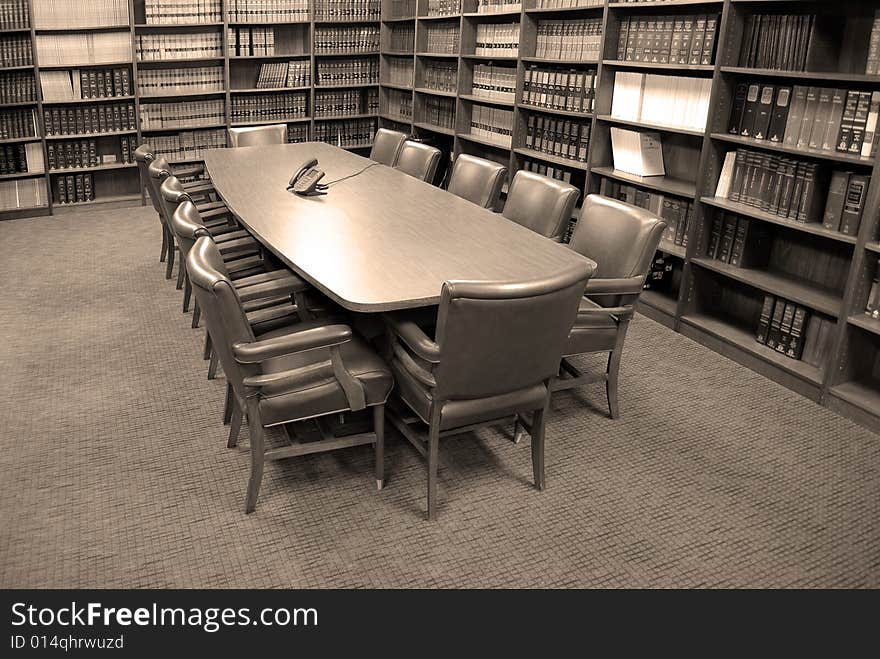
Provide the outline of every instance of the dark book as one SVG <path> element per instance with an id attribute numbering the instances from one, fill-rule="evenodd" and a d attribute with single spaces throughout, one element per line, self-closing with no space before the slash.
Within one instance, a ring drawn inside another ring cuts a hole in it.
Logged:
<path id="1" fill-rule="evenodd" d="M 766 344 L 772 315 L 776 299 L 774 295 L 766 294 L 764 298 L 763 304 L 756 332 L 756 339 L 759 343 Z"/>
<path id="2" fill-rule="evenodd" d="M 725 220 L 725 213 L 718 213 L 713 218 L 713 220 L 707 250 L 707 256 L 713 259 L 717 259 Z"/>
<path id="3" fill-rule="evenodd" d="M 747 152 L 742 149 L 737 149 L 735 158 L 734 171 L 729 193 L 729 199 L 733 202 L 742 203 L 742 194 L 743 182 L 746 172 L 746 164 Z"/>
<path id="4" fill-rule="evenodd" d="M 818 103 L 808 143 L 809 148 L 816 149 L 821 149 L 823 145 L 828 126 L 828 122 L 833 108 L 832 101 L 834 90 L 829 88 L 820 88 L 819 91 Z"/>
<path id="5" fill-rule="evenodd" d="M 859 99 L 859 92 L 850 90 L 847 94 L 842 117 L 840 130 L 837 139 L 837 143 L 836 150 L 840 152 L 847 152 L 852 142 L 852 136 L 855 120 L 856 111 Z"/>
<path id="6" fill-rule="evenodd" d="M 796 305 L 790 302 L 786 302 L 780 326 L 779 338 L 774 349 L 778 352 L 786 353 L 790 344 L 792 326 Z"/>
<path id="7" fill-rule="evenodd" d="M 730 119 L 728 133 L 734 135 L 740 134 L 747 97 L 749 89 L 749 85 L 745 83 L 739 83 L 736 87 Z"/>
<path id="8" fill-rule="evenodd" d="M 758 108 L 760 101 L 760 85 L 753 84 L 748 86 L 742 120 L 740 124 L 739 134 L 744 137 L 753 137 L 754 133 L 755 125 L 758 114 Z"/>
<path id="9" fill-rule="evenodd" d="M 839 135 L 843 116 L 846 97 L 846 89 L 832 89 L 831 109 L 822 142 L 821 149 L 828 151 L 834 151 L 837 145 L 837 139 Z"/>
<path id="10" fill-rule="evenodd" d="M 794 178 L 791 197 L 791 202 L 785 217 L 792 219 L 797 219 L 797 213 L 799 208 L 805 180 L 804 169 L 805 162 L 796 160 L 794 170 Z"/>
<path id="11" fill-rule="evenodd" d="M 857 235 L 866 200 L 869 181 L 869 177 L 865 175 L 857 174 L 850 175 L 841 218 L 840 231 L 847 235 Z"/>
<path id="12" fill-rule="evenodd" d="M 852 137 L 847 150 L 851 153 L 857 154 L 861 153 L 871 101 L 871 92 L 860 92 L 858 100 L 853 124 Z"/>
<path id="13" fill-rule="evenodd" d="M 775 304 L 771 318 L 769 330 L 767 334 L 766 345 L 770 348 L 775 350 L 780 340 L 780 335 L 782 320 L 786 305 L 786 302 L 782 300 L 777 300 Z"/>
<path id="14" fill-rule="evenodd" d="M 797 306 L 794 314 L 790 331 L 788 346 L 785 354 L 789 357 L 798 360 L 802 357 L 804 345 L 804 338 L 808 317 L 808 313 L 807 309 L 801 306 Z"/>
<path id="15" fill-rule="evenodd" d="M 765 265 L 772 243 L 770 235 L 764 223 L 746 218 L 740 218 L 737 222 L 736 231 L 729 261 L 730 265 L 744 268 L 761 267 Z"/>
<path id="16" fill-rule="evenodd" d="M 735 216 L 730 216 L 726 215 L 723 228 L 722 229 L 720 245 L 719 246 L 717 259 L 725 263 L 729 262 L 730 257 L 736 233 L 737 219 Z"/>
<path id="17" fill-rule="evenodd" d="M 822 195 L 822 186 L 820 181 L 821 171 L 817 162 L 804 163 L 803 169 L 804 181 L 796 218 L 799 222 L 822 222 L 822 214 L 825 200 Z"/>
<path id="18" fill-rule="evenodd" d="M 823 214 L 823 226 L 827 229 L 833 231 L 839 231 L 847 190 L 852 173 L 847 171 L 837 170 L 832 172 L 825 208 Z"/>
<path id="19" fill-rule="evenodd" d="M 776 89 L 773 85 L 766 85 L 761 88 L 753 131 L 753 138 L 760 140 L 767 139 L 771 121 Z"/>
<path id="20" fill-rule="evenodd" d="M 767 138 L 772 142 L 781 143 L 784 139 L 786 127 L 791 101 L 792 87 L 780 87 L 777 92 L 769 127 L 767 134 Z"/>
<path id="21" fill-rule="evenodd" d="M 796 146 L 799 148 L 804 148 L 808 147 L 811 134 L 816 115 L 819 105 L 819 88 L 810 86 L 807 90 L 806 103 L 803 114 L 798 138 Z"/>

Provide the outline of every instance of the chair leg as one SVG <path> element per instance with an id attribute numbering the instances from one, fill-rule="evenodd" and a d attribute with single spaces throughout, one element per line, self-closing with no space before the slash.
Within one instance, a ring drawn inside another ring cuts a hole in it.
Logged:
<path id="1" fill-rule="evenodd" d="M 189 311 L 189 307 L 192 294 L 192 287 L 187 272 L 184 275 L 184 289 L 183 304 L 182 309 L 184 314 Z"/>
<path id="2" fill-rule="evenodd" d="M 212 350 L 210 358 L 207 379 L 212 380 L 216 378 L 216 374 L 218 365 L 218 360 L 216 352 Z"/>
<path id="3" fill-rule="evenodd" d="M 185 273 L 185 263 L 183 259 L 179 257 L 178 270 L 178 274 L 176 284 L 176 289 L 181 290 L 183 286 L 184 279 Z"/>
<path id="4" fill-rule="evenodd" d="M 227 444 L 227 448 L 233 448 L 237 446 L 243 419 L 243 412 L 233 396 L 230 406 L 231 407 L 230 428 Z"/>
<path id="5" fill-rule="evenodd" d="M 427 497 L 428 513 L 428 520 L 431 521 L 435 519 L 436 515 L 438 481 L 439 441 L 440 437 L 439 422 L 439 410 L 432 415 L 429 427 L 428 452 L 428 493 Z"/>
<path id="6" fill-rule="evenodd" d="M 538 490 L 544 490 L 546 486 L 545 477 L 545 440 L 546 404 L 545 407 L 534 411 L 533 416 L 531 432 L 531 449 L 534 481 L 535 485 Z"/>
<path id="7" fill-rule="evenodd" d="M 162 243 L 160 255 L 160 263 L 166 261 L 166 254 L 168 243 L 168 236 L 166 231 L 164 225 L 162 225 Z"/>
<path id="8" fill-rule="evenodd" d="M 245 512 L 252 513 L 255 509 L 262 479 L 265 459 L 264 448 L 264 431 L 260 421 L 257 396 L 250 396 L 247 400 L 247 413 L 251 447 L 251 472 L 247 490 Z"/>
<path id="9" fill-rule="evenodd" d="M 205 339 L 203 353 L 203 360 L 206 360 L 210 359 L 212 352 L 212 343 L 210 333 L 206 331 L 205 335 Z"/>
<path id="10" fill-rule="evenodd" d="M 235 404 L 234 401 L 232 385 L 227 382 L 225 399 L 223 421 L 224 425 L 229 425 Z"/>
<path id="11" fill-rule="evenodd" d="M 619 325 L 617 336 L 614 348 L 609 355 L 606 376 L 606 392 L 609 408 L 611 418 L 616 419 L 620 417 L 618 398 L 618 390 L 619 370 L 623 349 L 625 337 L 628 329 L 629 320 L 622 320 Z"/>
<path id="12" fill-rule="evenodd" d="M 169 244 L 167 252 L 166 267 L 165 279 L 171 279 L 174 265 L 175 255 L 175 248 L 173 240 L 169 236 Z"/>
<path id="13" fill-rule="evenodd" d="M 198 299 L 194 299 L 193 308 L 192 328 L 199 328 L 201 310 L 199 304 Z"/>
<path id="14" fill-rule="evenodd" d="M 515 422 L 513 442 L 515 444 L 520 444 L 522 440 L 528 433 L 525 428 L 523 424 L 519 415 L 518 414 Z"/>
<path id="15" fill-rule="evenodd" d="M 377 405 L 373 407 L 373 420 L 374 432 L 376 436 L 375 447 L 375 477 L 377 489 L 382 490 L 384 486 L 384 432 L 385 416 L 384 405 Z"/>

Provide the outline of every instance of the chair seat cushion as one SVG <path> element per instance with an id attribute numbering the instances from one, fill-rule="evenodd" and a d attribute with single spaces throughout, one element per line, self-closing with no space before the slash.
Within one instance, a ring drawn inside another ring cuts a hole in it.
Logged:
<path id="1" fill-rule="evenodd" d="M 482 398 L 452 400 L 444 402 L 440 418 L 440 431 L 449 430 L 476 423 L 512 416 L 518 412 L 529 412 L 542 407 L 548 391 L 542 382 L 534 386 L 501 395 Z M 428 424 L 432 397 L 430 390 L 416 379 L 395 359 L 392 363 L 392 369 L 400 396 L 407 404 L 424 422 Z"/>
<path id="2" fill-rule="evenodd" d="M 601 306 L 584 296 L 579 305 L 579 311 L 573 327 L 569 335 L 568 343 L 565 350 L 565 356 L 610 350 L 614 348 L 618 329 L 618 323 L 612 315 L 606 313 L 586 312 L 590 309 L 601 309 Z"/>
<path id="3" fill-rule="evenodd" d="M 263 372 L 267 374 L 307 367 L 299 376 L 262 389 L 259 403 L 262 422 L 265 427 L 310 418 L 350 409 L 349 404 L 341 387 L 333 374 L 329 349 L 319 349 L 268 360 L 263 363 Z M 354 336 L 352 340 L 340 346 L 342 361 L 346 370 L 362 384 L 367 406 L 385 403 L 393 384 L 390 368 L 359 337 Z M 316 326 L 311 323 L 299 323 L 295 329 L 279 330 L 261 335 L 262 339 Z"/>

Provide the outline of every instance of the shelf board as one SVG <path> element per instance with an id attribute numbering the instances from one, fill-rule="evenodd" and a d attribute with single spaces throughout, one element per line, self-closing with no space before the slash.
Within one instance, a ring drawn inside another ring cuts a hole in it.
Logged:
<path id="1" fill-rule="evenodd" d="M 880 253 L 880 242 L 868 242 L 864 245 L 866 249 L 875 253 Z"/>
<path id="2" fill-rule="evenodd" d="M 61 204 L 57 203 L 53 204 L 53 209 L 57 211 L 70 210 L 81 207 L 124 202 L 133 202 L 141 200 L 141 196 L 138 192 L 133 194 L 127 194 L 113 195 L 96 198 L 95 200 L 89 201 Z"/>
<path id="3" fill-rule="evenodd" d="M 22 65 L 16 66 L 0 67 L 0 72 L 18 71 L 27 70 L 33 70 L 35 67 L 35 65 L 32 64 L 28 65 Z"/>
<path id="4" fill-rule="evenodd" d="M 380 17 L 370 17 L 358 18 L 344 17 L 334 18 L 328 17 L 326 18 L 317 18 L 313 21 L 316 25 L 339 24 L 362 24 L 377 23 L 381 22 Z"/>
<path id="5" fill-rule="evenodd" d="M 377 56 L 380 54 L 378 49 L 376 50 L 372 50 L 360 52 L 340 51 L 330 51 L 318 53 L 314 53 L 314 57 L 349 57 L 372 56 Z M 306 54 L 304 55 L 299 55 L 299 57 L 307 57 L 310 55 Z"/>
<path id="6" fill-rule="evenodd" d="M 305 20 L 283 21 L 245 21 L 237 20 L 228 22 L 227 25 L 231 27 L 242 26 L 272 26 L 283 25 L 281 26 L 290 25 L 310 25 L 311 21 L 309 18 Z"/>
<path id="7" fill-rule="evenodd" d="M 136 96 L 130 95 L 128 96 L 102 97 L 87 99 L 77 99 L 57 100 L 45 99 L 42 101 L 43 105 L 65 105 L 88 104 L 96 103 L 117 102 L 133 101 Z"/>
<path id="8" fill-rule="evenodd" d="M 222 56 L 203 56 L 205 57 L 185 58 L 166 58 L 142 60 L 137 60 L 138 67 L 153 65 L 175 65 L 182 64 L 223 62 L 226 59 Z"/>
<path id="9" fill-rule="evenodd" d="M 880 335 L 880 319 L 873 318 L 865 313 L 858 313 L 847 316 L 847 322 L 852 325 L 860 328 L 876 335 Z"/>
<path id="10" fill-rule="evenodd" d="M 700 5 L 723 4 L 723 0 L 649 0 L 635 3 L 631 2 L 609 2 L 608 7 L 614 9 L 628 9 L 659 8 L 681 6 Z"/>
<path id="11" fill-rule="evenodd" d="M 42 171 L 38 172 L 18 172 L 0 175 L 0 180 L 9 180 L 41 177 L 45 175 L 46 171 Z"/>
<path id="12" fill-rule="evenodd" d="M 55 175 L 68 175 L 72 174 L 124 169 L 137 168 L 137 163 L 108 163 L 94 166 L 84 167 L 78 167 L 59 169 L 50 169 L 48 174 Z"/>
<path id="13" fill-rule="evenodd" d="M 584 171 L 587 171 L 588 167 L 587 163 L 579 161 L 572 160 L 533 149 L 522 147 L 513 148 L 514 152 L 523 156 L 552 163 L 566 168 Z"/>
<path id="14" fill-rule="evenodd" d="M 706 129 L 701 130 L 684 127 L 632 120 L 620 118 L 609 115 L 597 115 L 597 119 L 607 123 L 641 128 L 697 137 L 703 138 Z"/>
<path id="15" fill-rule="evenodd" d="M 404 117 L 391 115 L 390 114 L 380 113 L 378 116 L 383 119 L 394 122 L 404 124 L 411 124 L 411 118 Z"/>
<path id="16" fill-rule="evenodd" d="M 10 144 L 25 143 L 40 142 L 42 138 L 37 136 L 29 136 L 31 137 L 10 138 L 4 139 L 0 139 L 0 144 Z"/>
<path id="17" fill-rule="evenodd" d="M 425 94 L 455 98 L 458 95 L 454 92 L 442 90 L 437 90 L 429 88 L 418 87 L 413 90 L 418 93 Z"/>
<path id="18" fill-rule="evenodd" d="M 306 91 L 312 88 L 309 86 L 298 86 L 296 87 L 282 87 L 264 88 L 260 89 L 256 88 L 240 89 L 231 89 L 229 93 L 240 94 L 263 93 L 285 92 L 298 91 Z"/>
<path id="19" fill-rule="evenodd" d="M 384 83 L 384 82 L 379 84 L 381 87 L 399 90 L 409 92 L 413 91 L 413 87 L 409 86 L 392 83 Z"/>
<path id="20" fill-rule="evenodd" d="M 0 104 L 0 109 L 11 108 L 23 107 L 36 106 L 38 101 L 23 101 L 19 102 L 6 103 Z"/>
<path id="21" fill-rule="evenodd" d="M 456 133 L 456 136 L 460 139 L 507 151 L 511 149 L 511 143 L 502 143 L 489 139 L 467 133 Z"/>
<path id="22" fill-rule="evenodd" d="M 37 206 L 0 209 L 0 219 L 4 220 L 26 218 L 47 215 L 49 214 L 49 205 L 41 205 Z"/>
<path id="23" fill-rule="evenodd" d="M 325 85 L 316 85 L 314 90 L 322 90 L 326 89 L 330 90 L 335 89 L 342 89 L 365 88 L 378 87 L 380 83 L 376 82 L 370 83 L 351 83 L 347 84 Z"/>
<path id="24" fill-rule="evenodd" d="M 203 129 L 210 129 L 225 128 L 227 123 L 214 122 L 195 126 L 185 125 L 178 125 L 174 124 L 163 127 L 141 128 L 141 133 L 155 133 L 181 131 L 187 131 Z"/>
<path id="25" fill-rule="evenodd" d="M 871 167 L 875 163 L 875 158 L 864 158 L 859 155 L 814 149 L 792 147 L 769 141 L 719 133 L 711 133 L 712 139 L 747 147 L 806 157 Z"/>
<path id="26" fill-rule="evenodd" d="M 686 258 L 686 247 L 674 243 L 665 239 L 661 239 L 658 249 L 660 251 L 683 259 Z"/>
<path id="27" fill-rule="evenodd" d="M 399 57 L 413 57 L 415 53 L 412 51 L 402 51 L 388 50 L 379 51 L 381 55 Z"/>
<path id="28" fill-rule="evenodd" d="M 437 15 L 418 15 L 417 17 L 419 21 L 433 21 L 452 20 L 460 18 L 461 14 L 459 13 L 453 13 L 455 14 Z"/>
<path id="29" fill-rule="evenodd" d="M 821 289 L 816 286 L 802 283 L 799 279 L 791 276 L 759 270 L 734 266 L 706 257 L 691 258 L 691 263 L 729 278 L 802 305 L 834 317 L 839 315 L 842 300 L 842 296 L 836 293 Z"/>
<path id="30" fill-rule="evenodd" d="M 417 122 L 413 122 L 413 126 L 417 128 L 451 136 L 455 136 L 455 131 L 451 128 L 447 128 L 427 123 Z"/>
<path id="31" fill-rule="evenodd" d="M 179 29 L 183 28 L 187 29 L 196 28 L 209 28 L 224 27 L 224 22 L 192 22 L 190 23 L 170 23 L 166 24 L 144 23 L 138 23 L 134 25 L 135 29 Z"/>
<path id="32" fill-rule="evenodd" d="M 459 54 L 455 53 L 440 53 L 422 52 L 418 52 L 414 54 L 419 57 L 439 58 L 446 59 L 457 59 Z"/>
<path id="33" fill-rule="evenodd" d="M 858 381 L 850 381 L 834 386 L 829 390 L 829 394 L 838 398 L 864 411 L 874 415 L 880 415 L 880 389 L 866 383 Z"/>
<path id="34" fill-rule="evenodd" d="M 628 173 L 606 166 L 591 167 L 593 173 L 658 191 L 690 199 L 695 198 L 695 183 L 667 176 L 656 176 L 644 177 Z"/>
<path id="35" fill-rule="evenodd" d="M 249 61 L 272 60 L 300 59 L 310 57 L 310 53 L 297 53 L 295 54 L 276 54 L 268 55 L 264 54 L 258 55 L 233 55 L 229 56 L 229 61 Z"/>
<path id="36" fill-rule="evenodd" d="M 416 16 L 410 16 L 408 17 L 393 17 L 383 18 L 380 22 L 390 23 L 403 22 L 407 22 L 416 20 Z"/>
<path id="37" fill-rule="evenodd" d="M 514 107 L 514 102 L 512 101 L 497 100 L 471 94 L 460 94 L 459 98 L 466 101 L 475 102 L 498 106 L 512 108 Z"/>
<path id="38" fill-rule="evenodd" d="M 125 60 L 106 62 L 91 62 L 69 63 L 62 64 L 40 65 L 39 70 L 59 70 L 83 68 L 106 67 L 116 67 L 132 65 L 133 61 L 129 59 L 130 60 Z"/>
<path id="39" fill-rule="evenodd" d="M 598 60 L 594 60 L 580 59 L 576 60 L 529 56 L 518 58 L 527 63 L 550 64 L 557 64 L 570 66 L 579 65 L 598 65 Z"/>
<path id="40" fill-rule="evenodd" d="M 360 114 L 344 115 L 320 116 L 314 116 L 314 121 L 332 121 L 355 120 L 360 119 L 373 118 L 377 116 L 377 113 L 358 113 Z"/>
<path id="41" fill-rule="evenodd" d="M 857 237 L 826 229 L 821 223 L 807 223 L 778 216 L 743 204 L 732 202 L 727 199 L 715 197 L 701 197 L 701 202 L 714 207 L 748 217 L 829 239 L 851 244 L 857 244 Z"/>
<path id="42" fill-rule="evenodd" d="M 297 118 L 282 118 L 251 121 L 239 121 L 231 122 L 229 126 L 236 127 L 244 127 L 264 125 L 289 124 L 304 123 L 311 121 L 311 117 L 299 117 Z"/>
<path id="43" fill-rule="evenodd" d="M 186 91 L 163 94 L 158 94 L 140 95 L 139 98 L 142 101 L 164 101 L 171 99 L 182 97 L 192 97 L 225 95 L 227 90 L 215 90 L 213 91 Z"/>
<path id="44" fill-rule="evenodd" d="M 466 54 L 462 54 L 459 56 L 463 59 L 485 61 L 505 61 L 514 62 L 518 59 L 516 55 L 507 55 L 503 56 L 497 55 L 488 55 Z"/>
<path id="45" fill-rule="evenodd" d="M 122 30 L 129 31 L 131 26 L 127 23 L 126 24 L 104 25 L 85 27 L 57 27 L 53 28 L 39 27 L 35 27 L 34 31 L 39 34 L 44 33 L 60 33 L 64 32 L 69 33 L 92 33 L 100 31 L 118 31 Z"/>
<path id="46" fill-rule="evenodd" d="M 91 133 L 53 135 L 48 135 L 44 138 L 48 141 L 75 139 L 88 139 L 112 136 L 134 135 L 138 131 L 133 129 L 131 130 L 114 131 Z"/>
<path id="47" fill-rule="evenodd" d="M 338 147 L 345 150 L 353 151 L 357 150 L 372 149 L 373 143 L 371 142 L 367 144 L 357 145 L 347 145 Z"/>
<path id="48" fill-rule="evenodd" d="M 719 70 L 723 73 L 748 75 L 754 77 L 766 77 L 813 80 L 880 84 L 880 76 L 861 73 L 829 72 L 807 72 L 783 70 L 728 66 L 722 66 Z"/>
<path id="49" fill-rule="evenodd" d="M 567 110 L 546 108 L 526 103 L 520 102 L 515 105 L 521 109 L 525 110 L 570 117 L 577 118 L 591 118 L 594 114 L 591 112 L 580 112 Z"/>
<path id="50" fill-rule="evenodd" d="M 519 16 L 522 10 L 521 6 L 517 9 L 512 9 L 489 12 L 465 12 L 460 15 L 465 18 L 490 18 L 510 16 Z"/>
<path id="51" fill-rule="evenodd" d="M 10 34 L 17 33 L 30 32 L 32 28 L 28 27 L 20 27 L 18 28 L 8 28 L 0 29 L 0 34 Z"/>
<path id="52" fill-rule="evenodd" d="M 590 11 L 600 11 L 604 9 L 603 4 L 592 6 L 583 6 L 561 7 L 550 8 L 546 7 L 537 7 L 524 9 L 526 14 L 537 14 L 550 13 L 555 14 Z"/>
<path id="53" fill-rule="evenodd" d="M 820 386 L 822 382 L 822 373 L 820 369 L 805 362 L 788 357 L 758 342 L 752 332 L 747 331 L 723 321 L 701 314 L 692 314 L 681 317 L 682 322 L 690 325 L 709 334 L 722 341 L 775 366 L 816 386 Z"/>
<path id="54" fill-rule="evenodd" d="M 643 290 L 639 298 L 639 302 L 671 317 L 675 317 L 677 306 L 677 300 L 669 295 L 655 290 Z"/>
<path id="55" fill-rule="evenodd" d="M 603 65 L 620 68 L 650 69 L 653 70 L 678 71 L 706 72 L 710 73 L 714 72 L 714 65 L 666 63 L 657 63 L 623 60 L 617 60 L 607 59 L 603 61 Z"/>

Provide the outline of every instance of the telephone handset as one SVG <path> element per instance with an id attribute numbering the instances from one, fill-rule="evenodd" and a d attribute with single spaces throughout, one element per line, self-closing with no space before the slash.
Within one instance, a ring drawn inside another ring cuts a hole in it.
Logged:
<path id="1" fill-rule="evenodd" d="M 299 171 L 291 177 L 287 189 L 299 195 L 306 196 L 321 195 L 326 194 L 327 186 L 318 182 L 324 177 L 325 173 L 316 167 L 318 163 L 317 159 L 312 159 L 303 165 Z"/>

